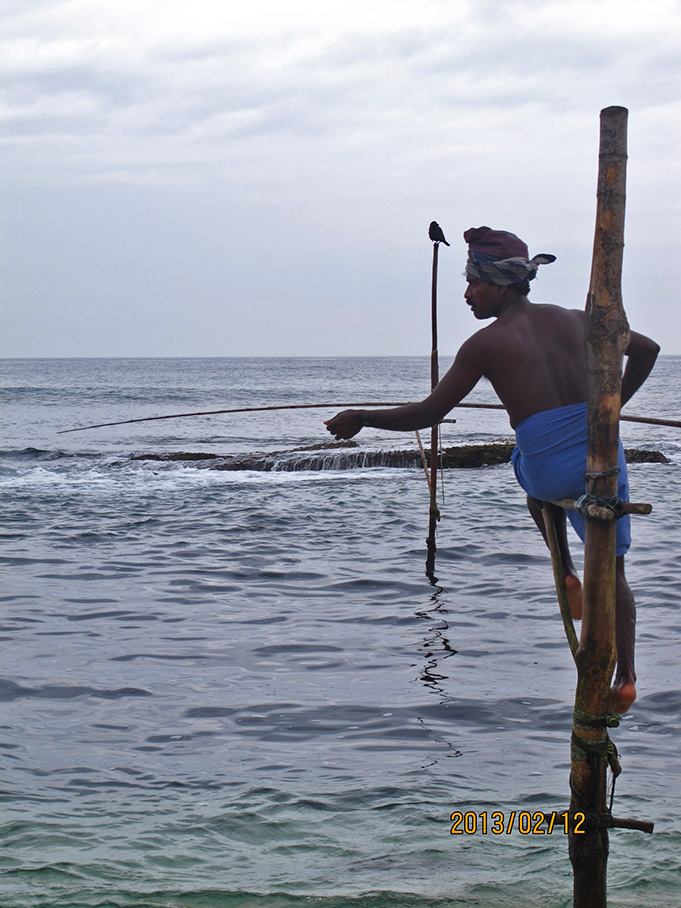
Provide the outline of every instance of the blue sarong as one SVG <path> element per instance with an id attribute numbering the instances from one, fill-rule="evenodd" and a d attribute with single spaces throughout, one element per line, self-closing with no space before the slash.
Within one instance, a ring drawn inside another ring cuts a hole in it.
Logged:
<path id="1" fill-rule="evenodd" d="M 531 496 L 543 501 L 553 501 L 565 498 L 577 499 L 584 494 L 587 453 L 587 403 L 582 403 L 539 412 L 522 421 L 516 428 L 516 446 L 510 458 L 517 480 L 522 488 Z M 618 556 L 625 554 L 631 545 L 629 514 L 617 520 L 616 551 Z M 618 457 L 618 497 L 628 502 L 629 494 L 627 467 L 622 444 L 620 439 Z M 586 518 L 577 512 L 569 510 L 565 513 L 581 540 L 585 540 Z"/>

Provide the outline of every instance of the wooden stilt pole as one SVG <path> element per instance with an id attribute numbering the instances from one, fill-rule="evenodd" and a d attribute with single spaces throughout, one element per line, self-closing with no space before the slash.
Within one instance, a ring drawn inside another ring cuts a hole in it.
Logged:
<path id="1" fill-rule="evenodd" d="M 574 908 L 605 908 L 608 846 L 606 791 L 609 740 L 605 718 L 610 710 L 610 683 L 616 660 L 615 637 L 615 523 L 587 519 L 585 549 L 583 622 L 579 647 L 575 655 L 578 676 L 572 742 L 570 811 L 586 814 L 585 833 L 570 832 L 569 851 L 574 873 Z M 617 495 L 617 459 L 622 363 L 630 332 L 622 304 L 621 289 L 625 202 L 627 109 L 612 106 L 601 112 L 597 213 L 591 277 L 586 309 L 589 381 L 588 418 L 587 492 L 600 496 Z"/>

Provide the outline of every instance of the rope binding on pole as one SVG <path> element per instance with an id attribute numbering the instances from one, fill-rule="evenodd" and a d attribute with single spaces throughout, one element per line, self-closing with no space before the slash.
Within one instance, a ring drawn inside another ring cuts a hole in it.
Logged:
<path id="1" fill-rule="evenodd" d="M 591 493 L 585 493 L 576 500 L 574 505 L 574 509 L 585 517 L 592 519 L 608 522 L 612 520 L 617 520 L 625 515 L 625 502 L 617 496 L 608 497 L 598 496 Z M 592 510 L 594 507 L 602 509 L 606 512 L 601 514 Z"/>

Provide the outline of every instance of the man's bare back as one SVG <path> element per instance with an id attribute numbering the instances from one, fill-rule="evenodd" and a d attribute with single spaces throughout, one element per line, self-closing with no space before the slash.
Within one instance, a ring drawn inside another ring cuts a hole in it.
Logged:
<path id="1" fill-rule="evenodd" d="M 503 309 L 492 324 L 473 335 L 464 346 L 466 359 L 471 355 L 478 361 L 482 374 L 489 380 L 508 413 L 512 428 L 534 413 L 585 401 L 587 396 L 587 375 L 584 312 L 577 310 L 568 310 L 557 306 L 531 303 L 525 297 L 513 301 Z M 467 291 L 472 301 L 478 291 L 470 282 Z"/>

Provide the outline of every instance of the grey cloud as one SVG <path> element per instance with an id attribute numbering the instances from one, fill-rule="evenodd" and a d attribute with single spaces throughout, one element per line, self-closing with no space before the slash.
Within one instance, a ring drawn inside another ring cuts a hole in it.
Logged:
<path id="1" fill-rule="evenodd" d="M 55 0 L 3 0 L 3 15 L 4 29 L 9 32 L 14 30 L 23 31 L 27 24 L 31 24 L 35 14 L 39 15 L 45 11 L 51 11 L 60 6 L 64 7 L 65 3 L 55 3 Z"/>
<path id="2" fill-rule="evenodd" d="M 384 351 L 414 352 L 413 342 L 394 326 L 428 290 L 427 225 L 435 216 L 455 242 L 464 228 L 487 220 L 533 239 L 545 236 L 547 249 L 560 255 L 556 279 L 565 298 L 582 299 L 592 237 L 598 109 L 612 102 L 647 108 L 645 117 L 632 117 L 632 132 L 655 153 L 638 154 L 638 171 L 648 169 L 638 195 L 672 235 L 673 161 L 663 181 L 654 168 L 678 142 L 678 102 L 672 93 L 679 66 L 669 36 L 654 45 L 630 35 L 595 34 L 586 42 L 577 30 L 533 22 L 534 5 L 480 1 L 462 25 L 443 3 L 443 28 L 393 28 L 362 34 L 346 25 L 338 32 L 270 37 L 175 38 L 164 44 L 141 35 L 95 44 L 84 28 L 60 26 L 68 46 L 64 54 L 22 55 L 11 75 L 11 100 L 17 120 L 6 129 L 5 173 L 11 175 L 14 195 L 3 213 L 16 250 L 4 291 L 39 313 L 53 299 L 55 310 L 79 299 L 93 326 L 99 317 L 96 307 L 85 307 L 91 295 L 129 313 L 163 311 L 163 323 L 176 326 L 171 345 L 141 335 L 136 351 L 183 353 L 189 322 L 185 300 L 203 299 L 221 314 L 224 299 L 257 304 L 273 326 L 262 347 L 226 347 L 208 331 L 192 352 L 281 352 L 288 313 L 313 312 L 338 326 L 337 333 L 309 337 L 309 349 L 356 352 L 356 323 L 366 325 L 366 352 L 376 352 L 371 332 L 377 312 L 388 311 Z M 53 12 L 67 6 L 13 1 L 15 34 L 28 30 L 46 42 L 55 38 Z M 126 353 L 124 335 L 96 350 Z M 36 208 L 34 200 L 54 199 L 54 211 Z M 190 315 L 199 324 L 206 313 L 198 302 Z M 581 255 L 575 278 L 562 269 Z M 52 339 L 47 335 L 41 345 L 21 349 L 49 351 Z M 215 315 L 227 332 L 231 315 Z M 675 261 L 671 246 L 661 264 Z M 0 65 L 7 74 L 9 56 Z"/>

